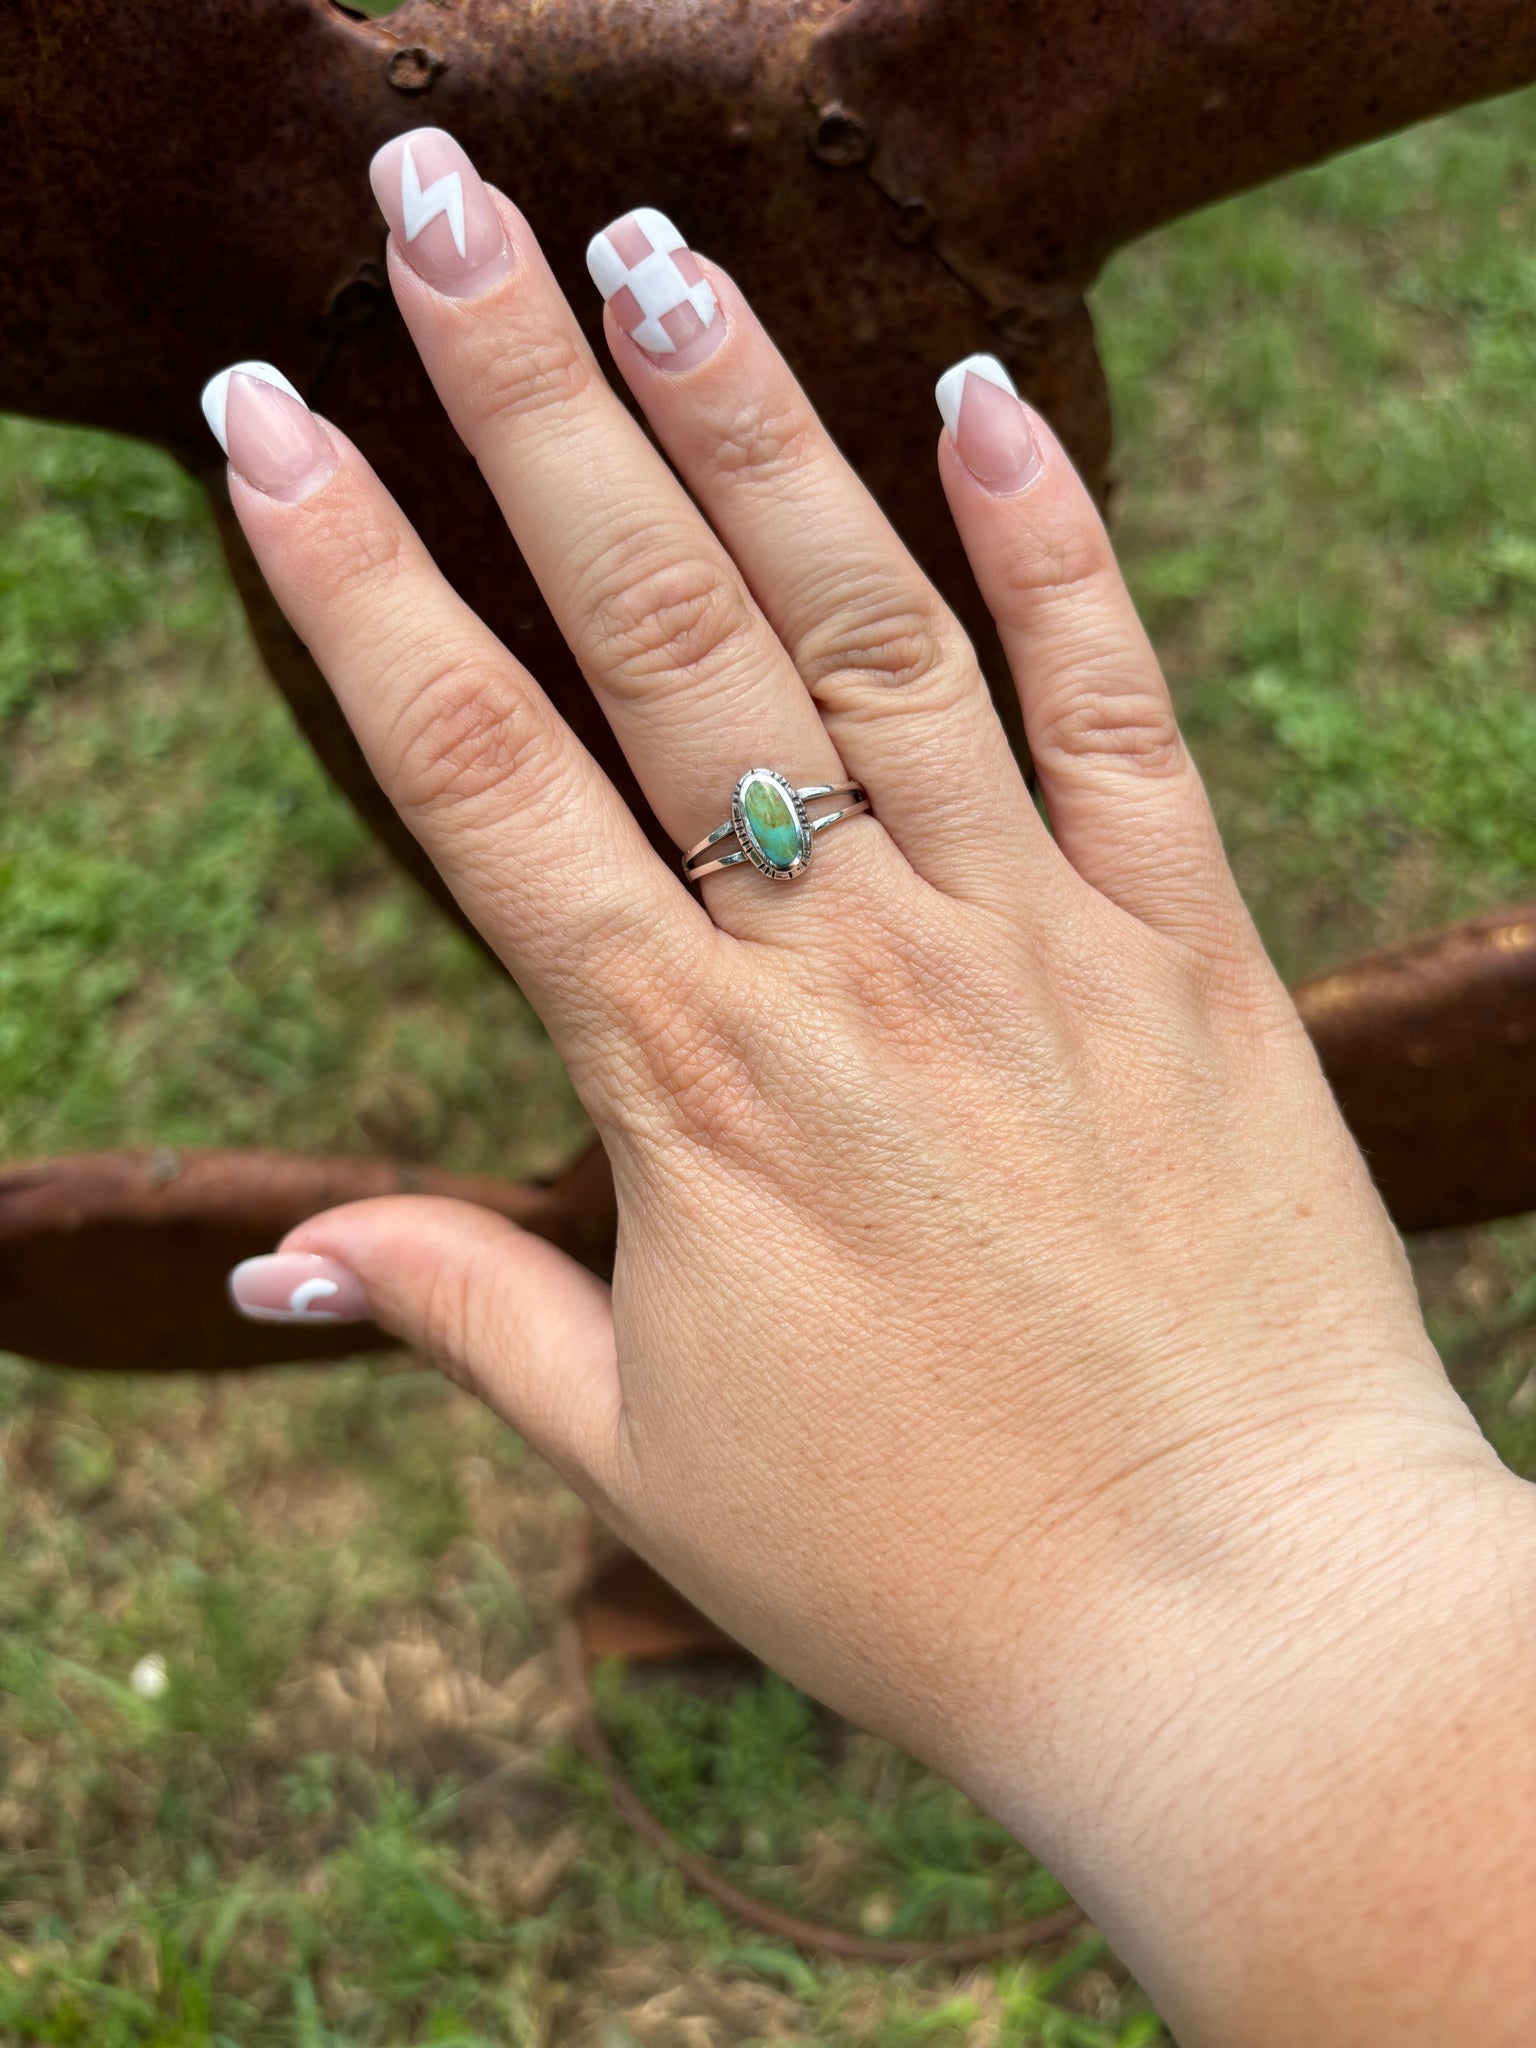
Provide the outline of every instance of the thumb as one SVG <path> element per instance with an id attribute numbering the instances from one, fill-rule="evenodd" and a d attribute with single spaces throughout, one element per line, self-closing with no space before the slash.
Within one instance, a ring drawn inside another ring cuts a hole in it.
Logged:
<path id="1" fill-rule="evenodd" d="M 256 1320 L 372 1320 L 431 1358 L 499 1413 L 569 1477 L 602 1486 L 614 1458 L 621 1405 L 610 1288 L 565 1253 L 493 1212 L 463 1201 L 430 1196 L 390 1196 L 359 1201 L 324 1212 L 290 1231 L 275 1253 L 244 1261 L 230 1274 L 230 1295 L 239 1312 Z"/>

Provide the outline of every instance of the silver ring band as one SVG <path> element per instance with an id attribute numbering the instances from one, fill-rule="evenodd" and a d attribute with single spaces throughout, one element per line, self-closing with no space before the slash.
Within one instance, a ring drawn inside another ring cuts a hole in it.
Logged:
<path id="1" fill-rule="evenodd" d="M 731 816 L 681 857 L 683 875 L 691 882 L 719 870 L 749 863 L 773 880 L 788 881 L 805 872 L 817 834 L 839 821 L 872 809 L 863 787 L 854 782 L 795 787 L 777 770 L 752 768 L 739 779 L 731 800 Z M 812 817 L 807 806 L 837 798 L 837 808 Z M 707 858 L 726 839 L 735 839 L 735 849 Z"/>

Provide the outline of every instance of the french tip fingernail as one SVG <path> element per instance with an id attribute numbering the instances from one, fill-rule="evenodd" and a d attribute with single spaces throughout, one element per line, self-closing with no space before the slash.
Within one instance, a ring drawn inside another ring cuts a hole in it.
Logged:
<path id="1" fill-rule="evenodd" d="M 1006 368 L 997 357 L 987 354 L 974 354 L 952 365 L 937 381 L 935 395 L 942 419 L 953 438 L 957 435 L 960 411 L 967 379 L 973 375 L 983 379 L 1017 399 L 1017 390 Z"/>
<path id="2" fill-rule="evenodd" d="M 713 289 L 678 228 L 657 209 L 641 207 L 621 217 L 592 238 L 586 256 L 589 275 L 623 331 L 652 357 L 675 368 L 697 361 L 723 338 L 724 327 Z"/>
<path id="3" fill-rule="evenodd" d="M 208 381 L 201 394 L 202 410 L 212 433 L 236 471 L 263 494 L 295 503 L 319 487 L 336 468 L 336 455 L 328 436 L 292 383 L 272 364 L 251 359 L 228 366 Z"/>
<path id="4" fill-rule="evenodd" d="M 952 366 L 939 379 L 934 391 L 940 414 L 961 459 L 982 484 L 1000 496 L 1015 493 L 1035 478 L 1042 465 L 1027 411 L 1005 366 L 995 356 L 977 353 Z"/>
<path id="5" fill-rule="evenodd" d="M 231 1303 L 240 1314 L 251 1321 L 283 1323 L 351 1322 L 370 1319 L 370 1309 L 361 1284 L 349 1268 L 331 1257 L 294 1252 L 281 1252 L 247 1259 L 234 1267 L 227 1278 Z"/>
<path id="6" fill-rule="evenodd" d="M 225 455 L 229 455 L 227 412 L 231 381 L 238 375 L 244 375 L 283 392 L 303 406 L 304 400 L 292 384 L 275 366 L 262 361 L 250 360 L 235 363 L 219 371 L 204 386 L 201 396 L 202 410 L 209 426 Z"/>

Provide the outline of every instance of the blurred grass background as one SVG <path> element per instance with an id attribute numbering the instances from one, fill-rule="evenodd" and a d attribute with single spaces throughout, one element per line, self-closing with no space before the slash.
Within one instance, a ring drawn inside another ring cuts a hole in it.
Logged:
<path id="1" fill-rule="evenodd" d="M 1156 2018 L 1093 1936 L 987 1970 L 881 1972 L 813 1964 L 728 1922 L 634 1844 L 573 1754 L 548 1644 L 570 1501 L 520 1445 L 435 1376 L 407 1364 L 154 1385 L 70 1376 L 0 1359 L 0 2041 L 144 2048 L 445 2042 L 702 2048 L 777 2039 L 1095 2048 L 1163 2040 Z M 1438 122 L 1170 229 L 1117 259 L 1094 298 L 1119 421 L 1117 535 L 1267 943 L 1292 979 L 1370 945 L 1531 891 L 1536 868 L 1536 94 Z M 371 1151 L 520 1174 L 553 1167 L 582 1128 L 570 1091 L 529 1009 L 393 874 L 325 783 L 256 666 L 198 494 L 162 456 L 105 436 L 0 420 L 0 1157 L 130 1142 L 220 1142 Z M 779 1685 L 629 1686 L 610 1673 L 603 1698 L 626 1760 L 658 1811 L 765 1895 L 882 1933 L 967 1931 L 1057 1897 L 1049 1878 L 951 1792 Z M 1521 1220 L 1416 1246 L 1432 1328 L 1483 1424 L 1513 1464 L 1536 1469 L 1536 1232 Z M 129 1676 L 146 1655 L 165 1660 L 164 1695 L 142 1698 Z"/>

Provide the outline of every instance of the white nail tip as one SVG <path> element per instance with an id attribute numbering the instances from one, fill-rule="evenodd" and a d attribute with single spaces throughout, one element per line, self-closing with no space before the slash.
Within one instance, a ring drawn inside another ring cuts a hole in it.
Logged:
<path id="1" fill-rule="evenodd" d="M 624 283 L 627 275 L 627 268 L 607 238 L 606 231 L 592 236 L 586 251 L 586 264 L 593 283 L 598 290 L 605 304 Z"/>
<path id="2" fill-rule="evenodd" d="M 657 252 L 670 254 L 687 247 L 683 236 L 673 222 L 658 210 L 647 207 L 633 209 L 632 217 Z"/>
<path id="3" fill-rule="evenodd" d="M 260 361 L 240 361 L 222 370 L 206 383 L 201 396 L 202 409 L 208 424 L 224 453 L 228 455 L 226 416 L 230 379 L 237 373 L 247 375 L 283 391 L 303 405 L 305 401 L 289 380 L 271 364 Z"/>
<path id="4" fill-rule="evenodd" d="M 960 410 L 967 375 L 973 374 L 1017 397 L 1018 392 L 1004 365 L 993 355 L 975 354 L 954 365 L 939 378 L 935 388 L 936 401 L 944 423 L 952 438 L 956 437 Z"/>
<path id="5" fill-rule="evenodd" d="M 613 246 L 605 229 L 593 236 L 585 253 L 589 275 L 606 303 L 622 286 L 631 281 L 631 269 Z M 687 247 L 686 241 L 673 222 L 658 210 L 639 206 L 621 218 L 632 219 L 651 245 L 651 256 L 669 256 Z"/>

